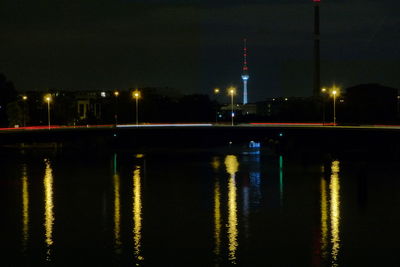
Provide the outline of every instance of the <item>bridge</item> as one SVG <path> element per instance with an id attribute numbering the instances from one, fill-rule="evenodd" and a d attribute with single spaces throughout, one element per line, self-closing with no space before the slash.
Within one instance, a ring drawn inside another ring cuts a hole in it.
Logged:
<path id="1" fill-rule="evenodd" d="M 303 150 L 312 148 L 322 150 L 336 151 L 345 150 L 358 150 L 366 152 L 375 151 L 400 155 L 400 125 L 376 125 L 336 126 L 331 124 L 311 123 L 253 123 L 234 125 L 229 125 L 205 123 L 187 123 L 181 124 L 98 125 L 76 126 L 37 126 L 18 128 L 0 128 L 0 147 L 22 148 L 59 147 L 82 149 L 117 148 L 117 149 L 132 148 L 165 147 L 212 147 L 225 146 L 231 144 L 247 144 L 251 141 L 260 142 L 263 146 L 267 145 L 285 151 Z"/>

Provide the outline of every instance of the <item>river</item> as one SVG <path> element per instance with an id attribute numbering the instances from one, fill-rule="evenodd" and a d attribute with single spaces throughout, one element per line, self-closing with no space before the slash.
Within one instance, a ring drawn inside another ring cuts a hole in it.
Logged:
<path id="1" fill-rule="evenodd" d="M 1 244 L 1 266 L 225 266 L 229 265 L 246 266 L 398 266 L 400 262 L 398 254 L 400 231 L 400 187 L 399 162 L 383 156 L 369 159 L 365 157 L 321 155 L 303 157 L 299 154 L 291 155 L 277 154 L 265 147 L 251 149 L 240 146 L 227 146 L 210 149 L 158 149 L 135 151 L 74 152 L 54 151 L 2 151 L 0 182 Z"/>

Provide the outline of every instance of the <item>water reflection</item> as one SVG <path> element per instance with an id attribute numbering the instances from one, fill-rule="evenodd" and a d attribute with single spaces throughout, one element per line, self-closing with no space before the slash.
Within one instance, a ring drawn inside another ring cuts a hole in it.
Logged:
<path id="1" fill-rule="evenodd" d="M 248 156 L 244 156 L 243 161 L 248 164 L 249 170 L 249 176 L 250 190 L 247 190 L 248 186 L 247 179 L 244 184 L 243 193 L 243 201 L 246 202 L 243 206 L 243 211 L 245 218 L 250 213 L 250 209 L 255 207 L 259 207 L 261 202 L 261 192 L 260 188 L 261 184 L 260 161 L 260 154 L 251 154 Z"/>
<path id="2" fill-rule="evenodd" d="M 321 196 L 321 250 L 323 259 L 327 260 L 329 254 L 332 266 L 338 266 L 338 257 L 340 249 L 340 182 L 339 178 L 340 166 L 340 162 L 336 160 L 331 163 L 330 169 L 326 168 L 323 172 L 330 172 L 329 199 L 328 198 L 328 191 L 326 179 L 322 176 L 320 184 Z M 330 235 L 330 242 L 327 241 Z M 329 245 L 331 245 L 330 251 L 329 249 Z"/>
<path id="3" fill-rule="evenodd" d="M 340 225 L 340 195 L 339 170 L 340 172 L 339 165 L 339 161 L 332 161 L 331 173 L 330 194 L 331 199 L 330 203 L 331 205 L 330 209 L 331 213 L 331 232 L 332 236 L 331 238 L 332 250 L 331 254 L 332 258 L 332 266 L 337 266 L 337 260 L 339 252 L 340 246 L 340 235 L 339 237 L 340 231 L 339 227 Z"/>
<path id="4" fill-rule="evenodd" d="M 214 233 L 215 245 L 215 254 L 218 259 L 220 255 L 221 241 L 221 210 L 220 205 L 221 207 L 220 200 L 221 196 L 220 189 L 220 185 L 219 180 L 215 180 L 214 193 L 214 223 L 215 229 Z"/>
<path id="5" fill-rule="evenodd" d="M 27 165 L 23 163 L 22 168 L 22 245 L 24 252 L 27 248 L 27 245 L 29 237 L 29 199 L 28 182 L 27 169 Z"/>
<path id="6" fill-rule="evenodd" d="M 219 158 L 217 157 L 213 157 L 213 159 L 211 163 L 212 166 L 215 171 L 218 171 L 220 167 L 221 164 Z"/>
<path id="7" fill-rule="evenodd" d="M 237 214 L 237 198 L 236 187 L 235 174 L 238 170 L 239 164 L 236 156 L 232 155 L 228 155 L 225 159 L 225 164 L 227 172 L 230 176 L 228 184 L 228 230 L 229 254 L 228 258 L 232 263 L 236 263 L 236 253 L 238 245 L 238 231 L 237 227 L 238 223 Z"/>
<path id="8" fill-rule="evenodd" d="M 248 176 L 244 175 L 243 177 L 242 192 L 242 202 L 243 206 L 242 213 L 243 232 L 246 239 L 249 237 L 250 229 L 250 223 L 249 218 L 251 209 L 260 206 L 261 201 L 260 178 L 260 155 L 258 150 L 258 153 L 244 154 L 242 161 L 248 168 Z"/>
<path id="9" fill-rule="evenodd" d="M 283 157 L 281 154 L 279 157 L 279 176 L 280 192 L 280 202 L 281 208 L 283 205 Z"/>
<path id="10" fill-rule="evenodd" d="M 244 233 L 247 238 L 249 234 L 249 215 L 250 211 L 249 204 L 250 200 L 249 183 L 249 177 L 245 176 L 244 178 L 243 176 L 242 195 L 242 205 L 243 203 L 242 210 L 242 218 L 244 229 Z"/>
<path id="11" fill-rule="evenodd" d="M 51 164 L 49 160 L 45 158 L 45 174 L 44 178 L 45 208 L 45 215 L 44 213 L 45 219 L 44 223 L 45 229 L 45 241 L 47 249 L 46 252 L 46 260 L 49 261 L 51 260 L 51 248 L 53 244 L 53 225 L 55 220 L 53 211 L 54 207 L 53 198 L 53 177 Z"/>
<path id="12" fill-rule="evenodd" d="M 322 176 L 321 181 L 320 187 L 321 193 L 321 245 L 322 257 L 325 258 L 327 257 L 328 237 L 328 208 L 327 189 L 327 185 L 326 181 Z"/>
<path id="13" fill-rule="evenodd" d="M 241 215 L 242 228 L 242 233 L 244 237 L 244 243 L 249 235 L 250 224 L 249 219 L 252 206 L 258 207 L 261 201 L 260 178 L 260 159 L 259 155 L 245 155 L 242 159 L 246 167 L 244 169 L 248 171 L 248 175 L 243 175 L 242 190 L 239 190 L 236 174 L 239 172 L 239 164 L 238 157 L 234 155 L 227 155 L 224 159 L 225 170 L 229 175 L 227 183 L 227 197 L 226 202 L 221 192 L 226 192 L 221 188 L 221 184 L 224 185 L 218 177 L 215 178 L 214 185 L 214 237 L 214 254 L 218 263 L 221 259 L 222 249 L 226 247 L 223 244 L 225 239 L 227 242 L 226 246 L 227 252 L 227 260 L 232 264 L 237 264 L 238 259 L 239 235 L 239 216 Z M 213 157 L 211 164 L 215 172 L 219 173 L 221 163 L 219 157 Z M 227 212 L 226 228 L 223 228 L 224 222 L 224 216 L 223 212 L 226 204 Z M 239 212 L 240 208 L 238 206 L 241 199 L 243 204 L 240 215 Z"/>
<path id="14" fill-rule="evenodd" d="M 215 178 L 214 187 L 214 253 L 218 262 L 219 258 L 220 260 L 221 250 L 221 228 L 222 224 L 221 209 L 221 196 L 220 181 L 218 177 Z M 220 158 L 218 157 L 213 157 L 211 164 L 215 172 L 218 172 L 221 165 Z"/>
<path id="15" fill-rule="evenodd" d="M 120 189 L 120 177 L 118 172 L 117 171 L 117 156 L 118 155 L 114 154 L 114 172 L 113 176 L 114 196 L 114 239 L 115 249 L 117 253 L 120 253 L 121 243 L 122 245 L 121 239 L 120 228 L 121 220 L 121 216 Z"/>
<path id="16" fill-rule="evenodd" d="M 142 235 L 141 237 L 142 227 L 142 212 L 141 179 L 141 166 L 136 166 L 133 173 L 133 230 L 134 252 L 134 256 L 137 261 L 136 265 L 139 265 L 139 262 L 144 260 L 141 250 L 141 243 Z"/>

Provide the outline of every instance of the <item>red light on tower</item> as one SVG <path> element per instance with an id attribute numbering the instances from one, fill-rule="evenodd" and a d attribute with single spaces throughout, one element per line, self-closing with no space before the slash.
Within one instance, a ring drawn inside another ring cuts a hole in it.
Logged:
<path id="1" fill-rule="evenodd" d="M 320 0 L 313 0 L 313 2 L 320 2 Z"/>

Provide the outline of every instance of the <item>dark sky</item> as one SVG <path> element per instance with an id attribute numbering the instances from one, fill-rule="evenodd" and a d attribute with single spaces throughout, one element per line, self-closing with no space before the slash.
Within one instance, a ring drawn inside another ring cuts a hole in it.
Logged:
<path id="1" fill-rule="evenodd" d="M 173 87 L 179 89 L 184 93 L 210 93 L 215 86 L 224 88 L 230 85 L 241 86 L 242 38 L 247 37 L 249 53 L 249 99 L 253 101 L 275 96 L 311 96 L 312 88 L 313 7 L 312 0 L 279 0 L 273 1 L 175 0 L 96 0 L 0 0 L 0 71 L 13 81 L 19 90 L 42 90 L 48 88 L 57 88 L 70 90 L 123 89 L 152 86 Z M 323 85 L 337 84 L 343 87 L 364 83 L 374 82 L 400 89 L 400 1 L 386 0 L 321 0 L 321 72 Z"/>

